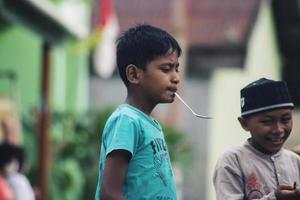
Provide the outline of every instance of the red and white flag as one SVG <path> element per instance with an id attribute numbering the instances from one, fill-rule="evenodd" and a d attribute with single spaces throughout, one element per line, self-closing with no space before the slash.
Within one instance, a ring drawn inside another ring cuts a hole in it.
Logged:
<path id="1" fill-rule="evenodd" d="M 93 60 L 95 71 L 100 77 L 105 78 L 110 78 L 113 73 L 114 69 L 116 65 L 116 49 L 115 44 L 119 31 L 119 26 L 116 15 L 114 11 L 113 0 L 100 0 L 100 4 L 99 15 L 97 24 L 96 31 L 100 31 L 100 35 L 98 43 L 95 48 L 93 58 Z"/>

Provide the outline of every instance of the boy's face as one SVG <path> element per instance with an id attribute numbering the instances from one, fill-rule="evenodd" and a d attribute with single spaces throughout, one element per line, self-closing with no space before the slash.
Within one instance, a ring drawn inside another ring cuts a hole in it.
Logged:
<path id="1" fill-rule="evenodd" d="M 278 109 L 261 113 L 245 118 L 240 117 L 239 120 L 242 126 L 245 130 L 250 132 L 251 136 L 251 144 L 258 150 L 267 154 L 274 154 L 278 152 L 282 147 L 285 142 L 289 136 L 292 129 L 292 108 L 281 108 Z"/>
<path id="2" fill-rule="evenodd" d="M 174 101 L 174 94 L 177 90 L 177 86 L 179 82 L 179 75 L 178 68 L 179 66 L 177 52 L 169 52 L 162 56 L 158 57 L 146 64 L 146 70 L 142 72 L 142 77 L 140 80 L 141 91 L 148 101 L 155 104 L 158 103 L 169 103 Z"/>

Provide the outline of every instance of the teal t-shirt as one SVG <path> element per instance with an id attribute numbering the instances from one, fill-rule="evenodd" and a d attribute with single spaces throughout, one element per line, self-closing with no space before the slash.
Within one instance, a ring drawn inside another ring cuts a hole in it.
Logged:
<path id="1" fill-rule="evenodd" d="M 123 187 L 123 193 L 126 200 L 175 200 L 177 199 L 175 182 L 172 169 L 168 150 L 160 124 L 138 109 L 127 104 L 121 104 L 114 112 L 107 121 L 103 132 L 100 159 L 99 177 L 95 199 L 100 200 L 99 196 L 106 157 L 111 152 L 114 150 L 121 149 L 129 151 L 133 156 L 129 162 L 128 169 Z"/>

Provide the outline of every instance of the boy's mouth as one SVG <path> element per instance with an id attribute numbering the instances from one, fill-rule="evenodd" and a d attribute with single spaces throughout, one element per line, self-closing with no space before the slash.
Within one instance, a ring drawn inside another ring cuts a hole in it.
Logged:
<path id="1" fill-rule="evenodd" d="M 166 89 L 168 89 L 168 90 L 174 93 L 178 90 L 177 89 L 176 87 L 170 87 Z"/>
<path id="2" fill-rule="evenodd" d="M 175 93 L 177 90 L 177 88 L 168 88 L 167 90 L 170 92 L 172 97 L 175 97 Z"/>
<path id="3" fill-rule="evenodd" d="M 283 142 L 285 138 L 285 134 L 276 135 L 272 134 L 271 134 L 267 136 L 267 140 L 268 140 L 275 143 L 279 143 Z"/>

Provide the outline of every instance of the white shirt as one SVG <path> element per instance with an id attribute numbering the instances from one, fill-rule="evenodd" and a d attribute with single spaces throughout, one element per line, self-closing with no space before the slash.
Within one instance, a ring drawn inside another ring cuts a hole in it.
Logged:
<path id="1" fill-rule="evenodd" d="M 295 181 L 299 187 L 300 181 L 300 157 L 293 152 L 283 149 L 282 149 L 277 153 L 273 155 L 268 155 L 261 152 L 252 147 L 248 141 L 242 146 L 233 148 L 227 151 L 221 156 L 216 165 L 213 181 L 215 187 L 217 200 L 248 200 L 252 199 L 259 200 L 276 200 L 274 192 L 278 185 L 288 185 L 293 186 Z"/>
<path id="2" fill-rule="evenodd" d="M 12 188 L 15 194 L 16 200 L 35 200 L 35 198 L 33 190 L 26 176 L 20 173 L 15 172 L 10 174 L 7 176 L 7 180 L 9 184 Z"/>

